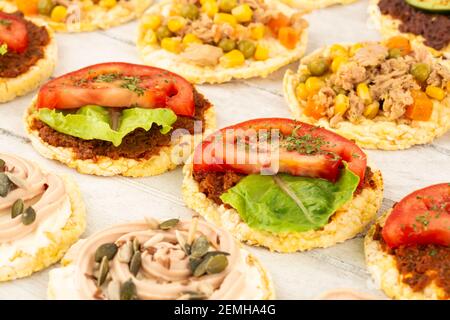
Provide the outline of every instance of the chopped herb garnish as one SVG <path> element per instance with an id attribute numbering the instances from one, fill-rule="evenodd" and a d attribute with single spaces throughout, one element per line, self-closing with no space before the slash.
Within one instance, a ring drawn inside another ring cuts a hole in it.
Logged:
<path id="1" fill-rule="evenodd" d="M 127 89 L 136 93 L 140 96 L 144 94 L 145 93 L 145 89 L 144 88 L 140 86 L 141 80 L 140 78 L 134 77 L 130 77 L 128 76 L 123 78 L 124 82 L 122 83 L 121 87 Z"/>
<path id="2" fill-rule="evenodd" d="M 105 73 L 107 74 L 102 74 L 94 78 L 94 81 L 97 82 L 104 82 L 109 83 L 118 80 L 121 76 L 120 74 L 116 73 Z"/>
<path id="3" fill-rule="evenodd" d="M 429 252 L 429 256 L 433 257 L 434 256 L 439 252 L 435 249 L 433 249 Z"/>
<path id="4" fill-rule="evenodd" d="M 318 153 L 322 151 L 322 146 L 323 146 L 329 143 L 323 139 L 325 138 L 318 136 L 314 136 L 310 134 L 306 134 L 301 136 L 297 135 L 298 128 L 300 127 L 296 127 L 291 135 L 284 139 L 283 146 L 289 151 L 295 151 L 301 154 L 314 154 Z"/>
<path id="5" fill-rule="evenodd" d="M 4 19 L 0 19 L 0 25 L 6 26 L 7 27 L 11 26 L 12 22 L 8 20 Z"/>

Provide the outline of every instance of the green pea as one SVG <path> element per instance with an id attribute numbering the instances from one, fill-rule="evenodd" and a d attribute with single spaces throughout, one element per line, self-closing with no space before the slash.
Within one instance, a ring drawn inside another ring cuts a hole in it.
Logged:
<path id="1" fill-rule="evenodd" d="M 224 52 L 228 52 L 231 51 L 236 48 L 236 43 L 234 40 L 226 38 L 225 38 L 221 40 L 218 45 Z"/>
<path id="2" fill-rule="evenodd" d="M 232 11 L 232 9 L 236 7 L 238 3 L 237 4 L 237 0 L 220 0 L 218 3 L 218 4 L 220 11 L 228 13 Z"/>
<path id="3" fill-rule="evenodd" d="M 172 33 L 168 28 L 167 26 L 160 26 L 156 31 L 156 35 L 159 40 L 161 41 L 162 39 L 172 37 L 173 34 Z"/>
<path id="4" fill-rule="evenodd" d="M 256 50 L 256 46 L 255 45 L 252 41 L 247 40 L 243 40 L 238 43 L 238 48 L 242 53 L 246 59 L 253 57 Z"/>
<path id="5" fill-rule="evenodd" d="M 428 78 L 431 72 L 431 69 L 429 65 L 425 63 L 417 63 L 412 67 L 410 72 L 414 77 L 417 81 L 421 82 L 425 82 Z"/>
<path id="6" fill-rule="evenodd" d="M 43 15 L 50 16 L 51 13 L 53 8 L 55 7 L 55 4 L 53 0 L 39 0 L 38 3 L 38 12 Z"/>
<path id="7" fill-rule="evenodd" d="M 184 4 L 181 8 L 181 16 L 182 16 L 187 19 L 194 20 L 196 20 L 199 16 L 199 11 L 198 7 L 194 4 Z"/>
<path id="8" fill-rule="evenodd" d="M 329 67 L 329 62 L 325 59 L 320 57 L 311 61 L 308 65 L 308 69 L 313 76 L 321 76 L 325 74 L 328 71 Z"/>
<path id="9" fill-rule="evenodd" d="M 402 53 L 400 49 L 396 48 L 391 48 L 393 49 L 389 49 L 388 53 L 388 57 L 392 59 L 398 58 L 402 56 Z"/>

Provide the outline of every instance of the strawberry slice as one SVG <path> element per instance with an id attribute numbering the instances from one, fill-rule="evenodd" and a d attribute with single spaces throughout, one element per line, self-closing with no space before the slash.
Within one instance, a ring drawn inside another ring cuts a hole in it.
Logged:
<path id="1" fill-rule="evenodd" d="M 450 183 L 444 183 L 442 184 L 434 185 L 414 192 L 407 196 L 395 205 L 384 226 L 382 232 L 383 239 L 390 248 L 395 248 L 402 245 L 425 244 L 434 244 L 448 246 L 450 245 Z"/>
<path id="2" fill-rule="evenodd" d="M 24 19 L 16 15 L 12 14 L 8 14 L 0 11 L 0 45 L 5 44 L 8 46 L 8 50 L 19 53 L 23 53 L 27 49 L 28 45 L 28 34 L 26 26 Z"/>
<path id="3" fill-rule="evenodd" d="M 245 174 L 272 173 L 282 172 L 293 175 L 327 179 L 334 182 L 339 176 L 340 169 L 343 161 L 347 161 L 349 169 L 360 177 L 360 185 L 363 181 L 366 167 L 366 156 L 361 149 L 352 142 L 328 130 L 292 120 L 279 118 L 270 118 L 266 119 L 256 119 L 225 128 L 204 140 L 202 144 L 197 147 L 194 156 L 194 171 L 217 172 L 232 171 Z M 273 130 L 277 130 L 281 139 L 278 150 L 269 144 L 274 138 L 261 139 L 262 135 L 271 135 Z"/>
<path id="4" fill-rule="evenodd" d="M 104 107 L 123 108 L 138 106 L 144 108 L 170 108 L 178 115 L 185 116 L 194 116 L 195 111 L 194 94 L 194 88 L 187 80 L 171 72 L 158 68 L 118 62 L 94 65 L 62 76 L 49 82 L 41 88 L 38 96 L 37 107 L 53 109 L 75 109 L 91 104 L 99 105 Z"/>

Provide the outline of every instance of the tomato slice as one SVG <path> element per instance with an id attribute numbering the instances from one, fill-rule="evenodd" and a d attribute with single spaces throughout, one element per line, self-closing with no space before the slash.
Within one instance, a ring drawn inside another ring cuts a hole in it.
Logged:
<path id="1" fill-rule="evenodd" d="M 19 53 L 23 53 L 26 49 L 28 45 L 28 34 L 25 21 L 20 17 L 13 14 L 8 14 L 0 11 L 0 45 L 6 43 L 8 50 L 13 51 Z"/>
<path id="2" fill-rule="evenodd" d="M 104 107 L 121 108 L 136 106 L 144 108 L 171 108 L 177 115 L 186 116 L 195 116 L 194 87 L 186 80 L 180 76 L 162 69 L 139 65 L 124 63 L 105 63 L 92 66 L 64 75 L 49 82 L 41 88 L 38 96 L 37 107 L 53 109 L 75 109 L 91 104 L 99 105 Z"/>
<path id="3" fill-rule="evenodd" d="M 384 226 L 382 232 L 383 239 L 389 247 L 394 248 L 402 245 L 425 244 L 434 244 L 448 246 L 450 245 L 450 183 L 444 183 L 442 184 L 434 185 L 414 192 L 407 196 L 395 205 Z"/>
<path id="4" fill-rule="evenodd" d="M 347 162 L 349 169 L 360 177 L 360 186 L 363 182 L 367 163 L 366 155 L 356 144 L 328 130 L 293 120 L 280 118 L 265 118 L 252 120 L 225 128 L 205 139 L 202 144 L 197 147 L 194 156 L 194 171 L 218 172 L 231 171 L 247 174 L 253 174 L 266 172 L 270 174 L 274 167 L 270 165 L 276 162 L 277 172 L 288 173 L 292 175 L 322 178 L 332 181 L 336 181 L 343 161 Z M 278 130 L 282 137 L 289 137 L 282 140 L 278 152 L 270 152 L 275 150 L 268 147 L 255 137 L 267 134 L 273 129 Z M 242 143 L 243 139 L 248 139 L 247 143 Z"/>

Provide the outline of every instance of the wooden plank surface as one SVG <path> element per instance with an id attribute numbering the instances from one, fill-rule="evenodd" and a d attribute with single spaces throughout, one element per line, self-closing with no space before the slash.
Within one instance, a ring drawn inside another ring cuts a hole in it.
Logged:
<path id="1" fill-rule="evenodd" d="M 184 206 L 181 196 L 181 169 L 156 177 L 139 179 L 94 177 L 79 174 L 58 163 L 44 159 L 34 151 L 25 135 L 22 122 L 23 113 L 35 93 L 0 106 L 0 152 L 10 152 L 35 161 L 55 172 L 72 174 L 80 185 L 88 210 L 88 226 L 85 236 L 112 224 L 140 218 L 144 215 L 152 215 L 159 218 L 180 217 L 190 217 L 190 211 Z M 271 273 L 280 299 L 303 299 L 314 298 L 324 291 L 336 288 L 352 288 L 383 297 L 372 283 L 366 271 L 363 256 L 362 235 L 335 247 L 294 254 L 275 254 L 263 249 L 248 248 L 258 256 Z M 429 145 L 416 147 L 406 151 L 391 152 L 369 151 L 370 159 L 374 165 L 382 170 L 385 181 L 385 209 L 413 190 L 431 184 L 450 180 L 449 162 L 450 158 L 450 134 Z M 281 89 L 282 78 L 287 67 L 265 79 L 255 79 L 212 86 L 208 85 L 198 87 L 216 107 L 219 127 L 253 118 L 274 116 L 281 117 L 290 117 Z M 139 62 L 135 41 L 137 24 L 135 22 L 112 30 L 81 34 L 58 35 L 59 61 L 55 76 L 95 63 L 110 61 Z M 379 35 L 367 21 L 367 1 L 360 1 L 352 5 L 332 8 L 312 13 L 307 17 L 311 25 L 308 52 L 326 44 L 378 39 Z M 45 299 L 48 269 L 25 279 L 0 284 L 0 299 Z M 298 64 L 292 64 L 288 68 L 295 69 Z"/>

